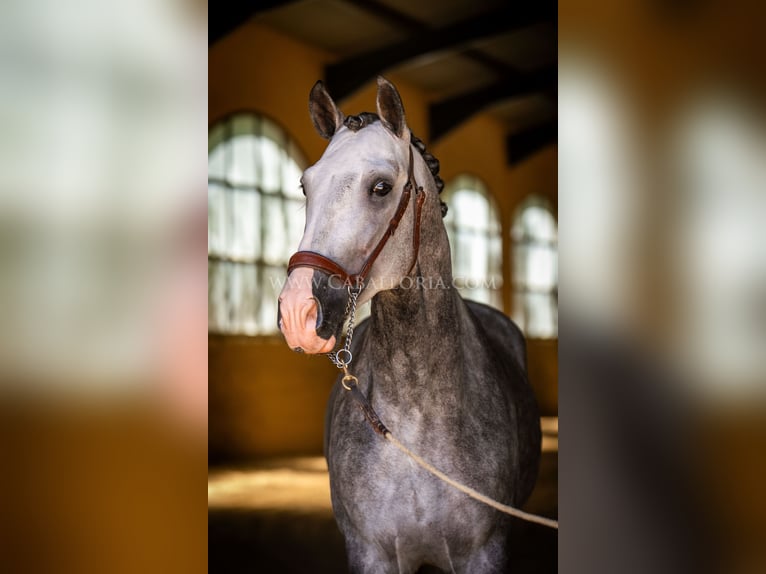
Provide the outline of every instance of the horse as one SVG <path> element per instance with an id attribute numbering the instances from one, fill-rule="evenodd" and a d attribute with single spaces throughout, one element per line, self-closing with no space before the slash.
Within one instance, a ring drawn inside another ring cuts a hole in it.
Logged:
<path id="1" fill-rule="evenodd" d="M 288 345 L 295 351 L 312 354 L 330 353 L 338 347 L 350 306 L 371 300 L 371 316 L 356 328 L 351 346 L 336 356 L 353 374 L 358 390 L 403 443 L 411 446 L 447 475 L 503 503 L 519 507 L 527 500 L 535 483 L 539 465 L 541 434 L 536 400 L 526 377 L 526 345 L 520 329 L 498 310 L 461 298 L 453 284 L 449 241 L 442 219 L 447 210 L 438 196 L 443 186 L 437 161 L 407 126 L 401 97 L 392 83 L 378 76 L 376 112 L 344 117 L 320 80 L 309 93 L 309 112 L 316 131 L 330 142 L 319 161 L 305 171 L 300 181 L 306 197 L 306 225 L 297 253 L 289 260 L 287 280 L 279 296 L 278 324 Z M 345 541 L 349 570 L 355 573 L 415 573 L 422 567 L 457 573 L 505 573 L 509 563 L 507 547 L 514 519 L 469 497 L 427 473 L 374 432 L 340 376 L 332 389 L 326 413 L 324 448 L 329 472 L 333 513 Z"/>

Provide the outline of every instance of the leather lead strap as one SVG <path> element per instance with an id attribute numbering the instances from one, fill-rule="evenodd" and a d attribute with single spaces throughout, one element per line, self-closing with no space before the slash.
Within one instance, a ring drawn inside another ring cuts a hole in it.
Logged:
<path id="1" fill-rule="evenodd" d="M 357 385 L 350 387 L 351 395 L 356 401 L 363 414 L 374 431 L 382 436 L 390 433 L 389 429 L 383 423 L 367 398 L 362 394 Z"/>
<path id="2" fill-rule="evenodd" d="M 425 199 L 425 194 L 422 187 L 416 185 L 414 177 L 414 165 L 412 148 L 410 145 L 409 154 L 408 179 L 405 185 L 397 208 L 385 232 L 359 271 L 354 274 L 350 274 L 340 265 L 321 254 L 309 251 L 300 251 L 293 254 L 288 263 L 288 275 L 297 267 L 308 267 L 322 271 L 332 276 L 340 277 L 345 284 L 361 288 L 375 261 L 382 251 L 388 240 L 394 233 L 406 212 L 414 188 L 416 196 L 413 229 L 413 257 L 408 273 L 412 271 L 417 261 L 420 239 L 420 227 L 422 207 Z"/>

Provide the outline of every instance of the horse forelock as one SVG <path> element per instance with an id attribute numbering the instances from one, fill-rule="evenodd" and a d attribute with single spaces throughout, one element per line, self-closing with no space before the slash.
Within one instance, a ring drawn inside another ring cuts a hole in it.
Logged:
<path id="1" fill-rule="evenodd" d="M 355 132 L 375 122 L 380 120 L 379 116 L 375 113 L 367 112 L 362 112 L 356 115 L 345 116 L 343 123 L 348 129 Z"/>
<path id="2" fill-rule="evenodd" d="M 434 180 L 437 191 L 440 195 L 444 187 L 444 183 L 439 174 L 440 168 L 439 160 L 427 151 L 426 147 L 423 141 L 419 138 L 410 130 L 411 142 L 419 152 L 423 158 Z M 378 114 L 370 112 L 362 112 L 356 115 L 350 115 L 345 117 L 343 123 L 351 132 L 356 132 L 376 122 L 381 121 Z M 446 215 L 448 207 L 443 201 L 440 201 L 442 214 L 442 218 Z"/>

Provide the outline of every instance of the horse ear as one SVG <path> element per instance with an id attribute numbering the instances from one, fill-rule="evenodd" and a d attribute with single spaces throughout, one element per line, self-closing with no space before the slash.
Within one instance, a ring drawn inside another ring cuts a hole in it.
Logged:
<path id="1" fill-rule="evenodd" d="M 378 75 L 377 82 L 378 89 L 377 94 L 377 107 L 378 113 L 384 126 L 400 138 L 406 133 L 406 125 L 404 109 L 399 93 L 392 83 Z"/>
<path id="2" fill-rule="evenodd" d="M 315 83 L 310 93 L 309 104 L 309 109 L 312 121 L 319 135 L 328 140 L 332 138 L 335 133 L 343 124 L 343 115 L 336 106 L 335 103 L 325 88 L 321 80 Z"/>

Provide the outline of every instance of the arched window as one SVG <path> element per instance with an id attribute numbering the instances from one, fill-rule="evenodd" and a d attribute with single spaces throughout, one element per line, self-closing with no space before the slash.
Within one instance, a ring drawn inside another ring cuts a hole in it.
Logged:
<path id="1" fill-rule="evenodd" d="M 254 335 L 277 333 L 277 297 L 284 279 L 289 256 L 296 249 L 302 235 L 304 222 L 304 199 L 298 183 L 306 164 L 302 154 L 283 129 L 269 119 L 253 113 L 236 113 L 216 124 L 209 130 L 208 239 L 209 263 L 208 289 L 209 293 L 209 332 Z"/>
<path id="2" fill-rule="evenodd" d="M 451 249 L 454 281 L 460 292 L 465 298 L 488 304 L 502 310 L 502 241 L 500 220 L 492 198 L 486 188 L 478 178 L 468 175 L 460 175 L 448 184 L 443 193 L 443 199 L 448 205 L 448 212 L 444 221 L 448 233 Z"/>
<path id="3" fill-rule="evenodd" d="M 558 279 L 557 224 L 547 201 L 537 196 L 530 196 L 523 201 L 516 213 L 512 229 L 513 249 L 514 302 L 512 317 L 528 337 L 536 338 L 557 338 L 558 320 L 557 313 Z"/>

